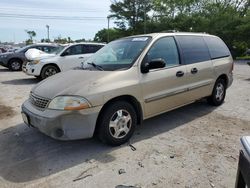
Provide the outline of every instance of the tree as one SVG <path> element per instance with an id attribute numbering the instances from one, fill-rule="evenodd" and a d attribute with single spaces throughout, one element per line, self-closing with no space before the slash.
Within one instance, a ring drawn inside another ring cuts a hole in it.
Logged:
<path id="1" fill-rule="evenodd" d="M 144 19 L 148 19 L 148 15 L 147 14 L 151 9 L 151 1 L 147 0 L 124 0 L 122 1 L 114 0 L 110 6 L 112 14 L 110 16 L 116 19 L 116 22 L 115 22 L 120 29 L 126 29 L 126 25 L 130 28 L 132 33 L 136 33 L 141 32 L 143 31 L 143 27 L 141 28 L 140 26 L 142 22 L 147 21 Z"/>
<path id="2" fill-rule="evenodd" d="M 30 39 L 26 40 L 26 44 L 32 44 L 33 42 L 33 37 L 37 36 L 36 35 L 36 32 L 34 31 L 26 30 L 24 31 L 28 34 L 29 38 Z"/>
<path id="3" fill-rule="evenodd" d="M 101 42 L 108 42 L 108 29 L 103 29 L 99 31 L 98 31 L 95 36 L 94 39 L 94 41 Z M 109 31 L 110 41 L 120 38 L 124 36 L 125 36 L 125 34 L 123 30 L 117 29 L 109 29 Z"/>
<path id="4" fill-rule="evenodd" d="M 63 38 L 59 35 L 58 37 L 54 39 L 54 41 L 55 43 L 64 44 L 68 43 L 68 38 Z"/>
<path id="5" fill-rule="evenodd" d="M 250 48 L 250 8 L 249 10 L 250 0 L 192 0 L 133 0 L 113 0 L 111 7 L 111 17 L 115 18 L 115 22 L 118 28 L 109 30 L 111 40 L 125 36 L 142 33 L 146 24 L 147 33 L 154 32 L 160 32 L 170 30 L 199 32 L 203 32 L 216 35 L 223 39 L 230 49 L 234 51 L 236 55 L 240 55 L 248 48 Z M 103 29 L 95 35 L 95 40 L 100 41 L 107 41 L 107 29 Z"/>
<path id="6" fill-rule="evenodd" d="M 85 42 L 86 41 L 83 37 L 82 39 L 78 39 L 74 41 L 78 43 L 81 42 Z"/>

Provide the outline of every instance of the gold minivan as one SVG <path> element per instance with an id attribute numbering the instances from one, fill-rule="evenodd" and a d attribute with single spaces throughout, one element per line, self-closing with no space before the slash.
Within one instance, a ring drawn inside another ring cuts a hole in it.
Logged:
<path id="1" fill-rule="evenodd" d="M 83 63 L 81 68 L 57 74 L 39 83 L 31 89 L 29 99 L 22 104 L 22 115 L 25 123 L 56 139 L 69 140 L 89 138 L 96 134 L 106 144 L 119 145 L 128 141 L 134 132 L 136 125 L 141 124 L 143 120 L 188 104 L 205 97 L 210 104 L 217 106 L 222 104 L 226 94 L 226 90 L 232 83 L 233 60 L 227 47 L 220 38 L 207 34 L 176 32 L 178 33 L 158 33 L 141 35 L 124 38 L 111 42 Z"/>

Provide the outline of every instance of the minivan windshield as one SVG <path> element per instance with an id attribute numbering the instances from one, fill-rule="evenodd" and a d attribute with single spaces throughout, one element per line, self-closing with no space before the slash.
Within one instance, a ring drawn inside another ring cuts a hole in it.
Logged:
<path id="1" fill-rule="evenodd" d="M 141 53 L 149 42 L 151 38 L 152 37 L 145 36 L 141 37 L 134 37 L 126 38 L 114 41 L 102 48 L 92 56 L 84 62 L 84 68 L 86 64 L 87 65 L 92 65 L 98 69 L 98 70 L 111 71 L 122 69 L 127 69 L 131 67 L 137 58 Z"/>

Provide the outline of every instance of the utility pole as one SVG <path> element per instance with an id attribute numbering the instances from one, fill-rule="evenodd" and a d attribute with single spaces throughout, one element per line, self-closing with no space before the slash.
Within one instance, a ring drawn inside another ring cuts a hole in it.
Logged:
<path id="1" fill-rule="evenodd" d="M 46 25 L 47 31 L 47 35 L 48 43 L 50 41 L 49 34 L 49 27 L 50 29 L 49 25 Z"/>
<path id="2" fill-rule="evenodd" d="M 146 4 L 144 4 L 144 34 L 146 34 Z"/>
<path id="3" fill-rule="evenodd" d="M 109 33 L 110 25 L 110 18 L 112 17 L 108 16 L 107 17 L 108 21 L 108 25 L 107 36 L 107 40 L 108 44 L 110 40 L 110 31 Z"/>

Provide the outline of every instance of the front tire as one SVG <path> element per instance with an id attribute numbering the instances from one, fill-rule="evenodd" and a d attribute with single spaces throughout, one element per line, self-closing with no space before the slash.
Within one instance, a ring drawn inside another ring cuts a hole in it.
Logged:
<path id="1" fill-rule="evenodd" d="M 224 101 L 226 94 L 226 83 L 224 79 L 218 79 L 215 84 L 213 90 L 213 91 L 211 96 L 207 98 L 209 104 L 214 105 L 212 106 L 217 106 L 221 105 Z"/>
<path id="2" fill-rule="evenodd" d="M 123 101 L 118 101 L 113 103 L 112 103 L 104 110 L 100 116 L 98 123 L 98 136 L 100 140 L 104 143 L 111 145 L 116 146 L 126 143 L 131 137 L 134 133 L 137 122 L 137 116 L 136 112 L 131 104 L 127 102 Z"/>
<path id="3" fill-rule="evenodd" d="M 40 79 L 46 79 L 46 78 L 51 76 L 57 74 L 59 71 L 57 67 L 52 65 L 47 65 L 49 66 L 46 66 L 42 69 L 40 77 L 42 78 Z"/>

